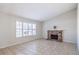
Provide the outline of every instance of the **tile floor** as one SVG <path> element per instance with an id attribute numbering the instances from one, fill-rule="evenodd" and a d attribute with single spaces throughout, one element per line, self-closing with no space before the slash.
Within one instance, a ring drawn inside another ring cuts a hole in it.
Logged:
<path id="1" fill-rule="evenodd" d="M 0 49 L 0 55 L 77 55 L 78 53 L 76 50 L 76 45 L 71 43 L 59 42 L 53 40 L 49 40 L 39 39 L 41 40 L 37 40 L 31 41 L 26 43 L 20 44 L 13 46 L 2 49 Z"/>

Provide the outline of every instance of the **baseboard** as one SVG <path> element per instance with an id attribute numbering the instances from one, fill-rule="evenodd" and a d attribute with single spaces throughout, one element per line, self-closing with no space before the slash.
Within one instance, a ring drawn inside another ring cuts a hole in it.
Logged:
<path id="1" fill-rule="evenodd" d="M 62 42 L 73 43 L 71 44 L 76 44 L 76 43 L 69 41 L 62 40 L 64 41 Z M 48 38 L 41 38 L 45 40 Z"/>
<path id="2" fill-rule="evenodd" d="M 30 42 L 35 40 L 39 40 L 37 39 L 35 39 L 33 40 L 21 42 L 16 42 L 12 44 L 0 47 L 0 49 L 1 49 L 13 46 L 21 44 Z"/>

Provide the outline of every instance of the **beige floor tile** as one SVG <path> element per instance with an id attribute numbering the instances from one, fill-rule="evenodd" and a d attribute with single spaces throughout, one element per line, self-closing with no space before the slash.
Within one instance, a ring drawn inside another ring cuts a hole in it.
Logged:
<path id="1" fill-rule="evenodd" d="M 53 40 L 49 40 L 39 39 L 41 40 L 36 40 L 26 43 L 20 44 L 6 48 L 2 49 L 0 49 L 0 55 L 77 55 L 78 53 L 76 49 L 76 45 L 71 43 L 62 42 L 58 42 Z"/>

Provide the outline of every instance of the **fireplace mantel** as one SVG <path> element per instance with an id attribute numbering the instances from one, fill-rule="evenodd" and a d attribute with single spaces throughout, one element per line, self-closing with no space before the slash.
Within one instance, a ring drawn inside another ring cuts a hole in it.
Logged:
<path id="1" fill-rule="evenodd" d="M 62 42 L 63 41 L 62 34 L 63 30 L 48 30 L 48 37 L 49 41 L 51 38 L 52 40 L 51 35 L 54 35 L 58 37 L 58 39 L 57 40 Z"/>

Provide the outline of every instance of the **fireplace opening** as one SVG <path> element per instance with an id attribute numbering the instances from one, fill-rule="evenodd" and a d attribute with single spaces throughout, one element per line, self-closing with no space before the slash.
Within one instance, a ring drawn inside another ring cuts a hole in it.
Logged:
<path id="1" fill-rule="evenodd" d="M 51 34 L 51 39 L 59 40 L 58 39 L 58 35 L 55 35 Z"/>

